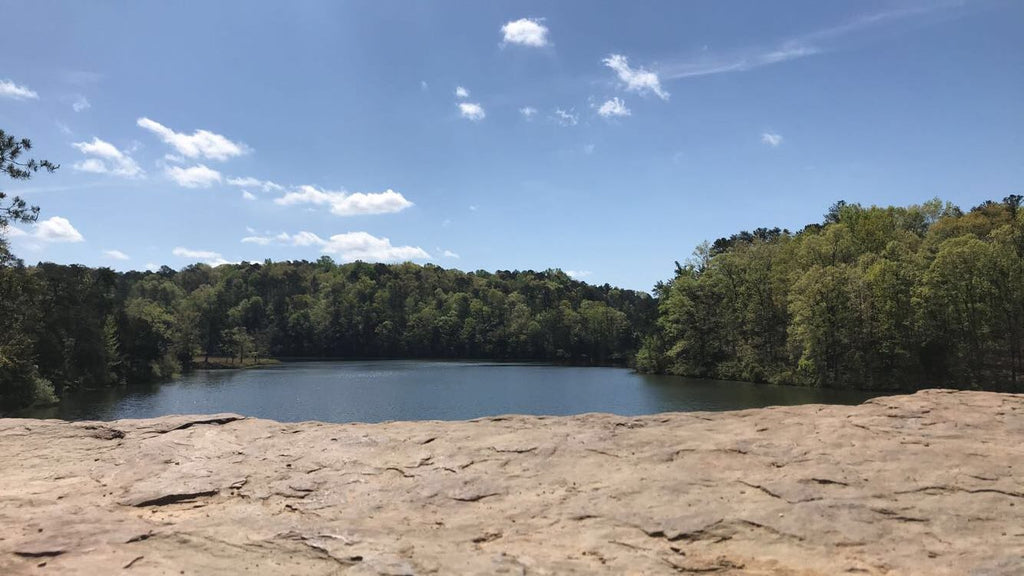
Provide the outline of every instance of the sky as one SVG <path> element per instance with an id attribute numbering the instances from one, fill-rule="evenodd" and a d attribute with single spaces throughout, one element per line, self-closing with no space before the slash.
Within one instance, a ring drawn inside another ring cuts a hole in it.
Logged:
<path id="1" fill-rule="evenodd" d="M 905 206 L 938 197 L 965 207 L 1024 191 L 1024 3 L 1012 0 L 820 2 L 679 1 L 443 2 L 71 2 L 0 0 L 0 129 L 33 142 L 33 155 L 60 163 L 60 170 L 23 182 L 1 181 L 0 188 L 43 208 L 38 223 L 5 230 L 15 253 L 27 262 L 79 263 L 123 270 L 262 260 L 410 261 L 466 270 L 560 269 L 587 282 L 649 291 L 701 242 L 762 226 L 795 229 L 819 220 L 834 201 Z"/>

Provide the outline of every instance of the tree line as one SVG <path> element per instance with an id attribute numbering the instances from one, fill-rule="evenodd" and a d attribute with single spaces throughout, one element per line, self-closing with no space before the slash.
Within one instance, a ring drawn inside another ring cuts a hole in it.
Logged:
<path id="1" fill-rule="evenodd" d="M 758 382 L 870 389 L 917 389 L 927 387 L 1021 389 L 1024 376 L 1024 215 L 1021 195 L 1010 195 L 1001 202 L 989 201 L 966 211 L 938 200 L 906 207 L 868 207 L 840 202 L 832 206 L 822 221 L 796 232 L 761 228 L 700 245 L 686 264 L 677 263 L 674 278 L 656 285 L 659 312 L 655 331 L 646 337 L 635 364 L 643 371 Z"/>
<path id="2" fill-rule="evenodd" d="M 246 263 L 213 267 L 198 263 L 178 271 L 165 267 L 155 272 L 116 272 L 110 269 L 45 263 L 30 267 L 9 264 L 4 267 L 4 300 L 17 294 L 17 308 L 22 317 L 15 338 L 23 357 L 21 378 L 3 377 L 0 392 L 7 406 L 35 402 L 39 379 L 50 383 L 57 395 L 69 390 L 156 380 L 199 366 L 212 356 L 299 358 L 466 358 L 551 361 L 590 364 L 625 363 L 637 350 L 645 326 L 652 327 L 657 307 L 650 294 L 578 282 L 559 270 L 534 271 L 463 272 L 431 265 L 354 263 L 339 265 L 326 256 L 316 261 Z M 10 355 L 8 347 L 0 347 L 5 359 Z"/>

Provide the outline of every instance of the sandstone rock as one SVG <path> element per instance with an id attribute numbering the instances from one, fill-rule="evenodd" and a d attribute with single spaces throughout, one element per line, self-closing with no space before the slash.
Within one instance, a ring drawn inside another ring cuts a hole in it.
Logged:
<path id="1" fill-rule="evenodd" d="M 0 574 L 230 574 L 678 574 L 1024 574 L 1024 395 L 930 390 L 907 396 L 878 398 L 856 407 L 811 405 L 722 413 L 679 413 L 627 418 L 597 413 L 563 418 L 507 416 L 464 422 L 399 422 L 380 424 L 279 423 L 226 414 L 98 423 L 0 419 Z"/>

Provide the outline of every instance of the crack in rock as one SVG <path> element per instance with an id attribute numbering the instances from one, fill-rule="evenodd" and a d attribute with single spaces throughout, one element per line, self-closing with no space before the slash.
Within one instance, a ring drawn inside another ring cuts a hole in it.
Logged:
<path id="1" fill-rule="evenodd" d="M 179 430 L 184 430 L 199 425 L 223 425 L 232 422 L 243 420 L 246 418 L 245 417 L 232 415 L 206 419 L 189 421 L 180 425 L 160 432 L 161 433 L 167 433 Z"/>
<path id="2" fill-rule="evenodd" d="M 216 489 L 185 492 L 181 492 L 167 493 L 156 496 L 152 494 L 125 499 L 120 502 L 123 505 L 138 507 L 161 506 L 178 503 L 193 502 L 196 498 L 215 496 L 220 492 Z"/>

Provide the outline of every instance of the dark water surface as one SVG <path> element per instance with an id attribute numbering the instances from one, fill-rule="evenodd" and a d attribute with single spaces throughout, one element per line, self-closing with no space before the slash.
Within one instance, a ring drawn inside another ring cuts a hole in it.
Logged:
<path id="1" fill-rule="evenodd" d="M 594 412 L 636 415 L 670 411 L 713 411 L 811 403 L 858 404 L 873 395 L 865 392 L 814 389 L 636 374 L 625 368 L 564 367 L 552 365 L 390 360 L 384 361 L 307 362 L 236 371 L 198 371 L 162 384 L 118 390 L 82 392 L 66 398 L 58 407 L 35 410 L 18 415 L 45 418 L 112 420 L 124 418 L 146 418 L 170 414 L 231 412 L 283 421 L 377 422 L 391 420 L 452 420 L 504 414 L 565 415 Z"/>

